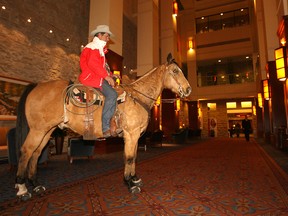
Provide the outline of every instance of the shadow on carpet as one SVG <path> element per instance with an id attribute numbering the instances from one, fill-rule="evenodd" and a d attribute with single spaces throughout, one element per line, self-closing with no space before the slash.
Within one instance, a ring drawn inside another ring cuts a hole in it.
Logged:
<path id="1" fill-rule="evenodd" d="M 140 162 L 137 166 L 137 173 L 144 183 L 141 194 L 130 194 L 122 182 L 123 170 L 112 171 L 90 177 L 47 190 L 43 195 L 38 197 L 34 196 L 31 200 L 24 202 L 10 201 L 1 206 L 0 215 L 111 215 L 278 215 L 288 215 L 288 176 L 263 150 L 255 141 L 247 142 L 243 139 L 219 139 L 216 138 L 202 142 Z"/>

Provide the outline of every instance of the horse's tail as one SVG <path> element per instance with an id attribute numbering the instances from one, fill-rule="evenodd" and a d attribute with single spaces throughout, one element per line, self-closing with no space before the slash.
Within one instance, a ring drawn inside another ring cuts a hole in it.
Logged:
<path id="1" fill-rule="evenodd" d="M 16 152 L 20 153 L 20 149 L 25 140 L 27 136 L 29 131 L 29 127 L 25 113 L 25 106 L 27 97 L 31 91 L 35 88 L 37 84 L 33 83 L 27 86 L 21 96 L 18 104 L 17 111 L 16 130 Z M 19 156 L 17 153 L 17 157 Z"/>

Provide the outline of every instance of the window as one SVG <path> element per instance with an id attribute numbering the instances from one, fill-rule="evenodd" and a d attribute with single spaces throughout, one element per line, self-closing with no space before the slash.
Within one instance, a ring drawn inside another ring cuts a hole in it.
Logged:
<path id="1" fill-rule="evenodd" d="M 226 102 L 226 108 L 229 109 L 233 108 L 237 108 L 237 106 L 236 102 Z"/>
<path id="2" fill-rule="evenodd" d="M 208 106 L 209 110 L 211 110 L 215 111 L 216 109 L 216 103 L 207 103 L 207 108 Z"/>

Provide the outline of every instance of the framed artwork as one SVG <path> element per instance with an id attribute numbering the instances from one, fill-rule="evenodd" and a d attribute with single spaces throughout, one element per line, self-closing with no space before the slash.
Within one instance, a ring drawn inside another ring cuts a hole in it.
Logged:
<path id="1" fill-rule="evenodd" d="M 12 120 L 16 120 L 17 110 L 18 103 L 21 96 L 26 87 L 30 82 L 25 81 L 23 80 L 6 77 L 4 76 L 0 76 L 0 120 L 4 120 L 8 121 Z"/>

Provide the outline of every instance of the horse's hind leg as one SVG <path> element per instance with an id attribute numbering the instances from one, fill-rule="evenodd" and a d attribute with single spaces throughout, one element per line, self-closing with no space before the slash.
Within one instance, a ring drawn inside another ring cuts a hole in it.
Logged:
<path id="1" fill-rule="evenodd" d="M 30 160 L 33 153 L 37 148 L 43 137 L 40 133 L 36 133 L 31 130 L 30 130 L 24 143 L 21 148 L 21 153 L 18 164 L 18 168 L 16 176 L 16 181 L 15 188 L 17 188 L 18 189 L 17 196 L 20 197 L 25 200 L 30 198 L 31 194 L 29 193 L 25 183 L 26 183 L 26 176 L 27 166 Z"/>
<path id="2" fill-rule="evenodd" d="M 138 131 L 133 131 L 133 133 L 129 133 L 126 131 L 124 131 L 125 144 L 124 151 L 124 160 L 125 164 L 124 175 L 124 181 L 128 187 L 129 191 L 132 193 L 138 193 L 142 190 L 139 187 L 143 185 L 142 180 L 137 177 L 136 174 L 135 170 L 137 153 L 138 139 L 140 135 L 140 131 L 136 130 Z"/>
<path id="3" fill-rule="evenodd" d="M 44 137 L 41 143 L 37 149 L 34 152 L 28 164 L 27 172 L 28 178 L 29 183 L 33 186 L 33 191 L 37 194 L 39 194 L 45 191 L 46 189 L 44 186 L 40 185 L 40 184 L 37 180 L 37 169 L 38 159 L 41 154 L 42 151 L 47 144 L 53 130 L 52 129 L 50 133 L 49 131 Z"/>

